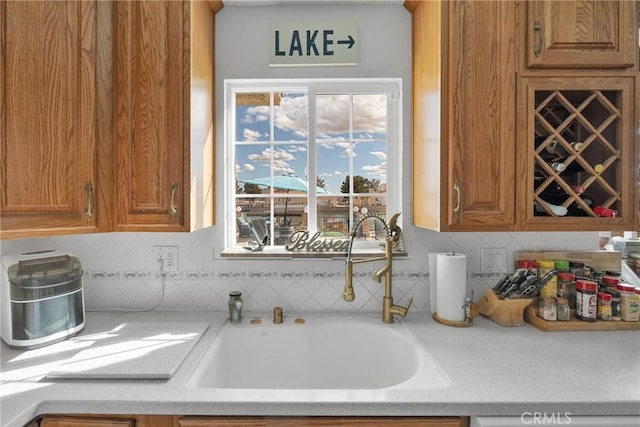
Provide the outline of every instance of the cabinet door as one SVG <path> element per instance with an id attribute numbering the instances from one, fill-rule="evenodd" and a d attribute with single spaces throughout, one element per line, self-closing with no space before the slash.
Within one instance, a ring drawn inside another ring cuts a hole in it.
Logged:
<path id="1" fill-rule="evenodd" d="M 104 417 L 103 419 L 97 418 L 76 417 L 70 416 L 48 416 L 43 418 L 40 424 L 41 427 L 135 427 L 135 419 L 121 419 Z"/>
<path id="2" fill-rule="evenodd" d="M 60 415 L 44 415 L 40 422 L 40 427 L 175 427 L 177 417 L 169 415 L 108 415 L 104 414 L 88 415 L 82 414 L 78 415 L 72 414 L 62 414 Z"/>
<path id="3" fill-rule="evenodd" d="M 633 226 L 637 209 L 634 184 L 637 136 L 635 132 L 635 77 L 576 77 L 539 77 L 523 78 L 519 89 L 520 99 L 519 172 L 525 175 L 518 178 L 520 199 L 518 213 L 522 230 L 623 230 Z"/>
<path id="4" fill-rule="evenodd" d="M 542 0 L 527 1 L 525 26 L 527 45 L 527 66 L 533 68 L 632 68 L 636 63 L 637 38 L 636 15 L 637 1 L 576 0 L 566 1 Z"/>
<path id="5" fill-rule="evenodd" d="M 16 1 L 12 2 L 0 2 L 0 29 L 2 42 L 0 60 L 0 140 L 2 155 L 0 166 L 0 180 L 2 187 L 0 202 L 0 237 L 6 238 L 94 232 L 96 223 L 95 206 L 96 124 L 96 2 Z"/>
<path id="6" fill-rule="evenodd" d="M 114 149 L 116 161 L 116 182 L 115 231 L 173 231 L 188 230 L 189 125 L 188 119 L 189 89 L 189 2 L 158 2 L 122 1 L 115 4 L 116 17 L 114 70 L 116 82 L 116 99 L 115 114 L 117 138 Z"/>
<path id="7" fill-rule="evenodd" d="M 417 226 L 444 231 L 513 230 L 515 220 L 514 209 L 515 198 L 514 167 L 516 65 L 515 42 L 516 3 L 511 1 L 497 2 L 417 2 L 413 10 L 414 168 L 414 220 Z M 442 44 L 444 55 L 440 56 L 440 50 L 433 47 Z M 439 16 L 442 16 L 442 27 L 437 26 Z"/>

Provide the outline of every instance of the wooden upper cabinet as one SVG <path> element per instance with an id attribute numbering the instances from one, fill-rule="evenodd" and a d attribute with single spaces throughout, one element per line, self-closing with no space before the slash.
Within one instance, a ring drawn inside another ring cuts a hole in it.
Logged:
<path id="1" fill-rule="evenodd" d="M 638 46 L 637 39 L 638 29 L 636 25 L 636 1 L 573 0 L 568 1 L 543 0 L 539 1 L 530 0 L 526 2 L 526 17 L 523 21 L 526 41 L 526 52 L 525 56 L 528 68 L 629 68 L 635 66 Z"/>
<path id="2" fill-rule="evenodd" d="M 414 225 L 440 231 L 512 230 L 515 223 L 515 116 L 516 68 L 515 34 L 516 30 L 516 2 L 457 2 L 406 2 L 407 6 L 412 13 L 413 49 L 413 159 Z"/>
<path id="3" fill-rule="evenodd" d="M 0 139 L 2 158 L 0 165 L 0 180 L 2 187 L 0 202 L 0 238 L 7 238 L 88 232 L 96 231 L 96 144 L 97 122 L 96 111 L 97 11 L 96 2 L 17 1 L 13 2 L 0 2 L 0 51 Z"/>
<path id="4" fill-rule="evenodd" d="M 214 224 L 214 191 L 214 50 L 215 15 L 223 6 L 219 0 L 207 2 L 171 1 L 144 2 L 58 1 L 0 2 L 0 146 L 3 155 L 0 164 L 0 238 L 34 237 L 102 231 L 186 231 Z M 199 104 L 192 115 L 190 105 L 192 96 Z"/>
<path id="5" fill-rule="evenodd" d="M 115 3 L 115 53 L 114 57 L 116 142 L 114 146 L 115 162 L 115 231 L 158 230 L 169 231 L 188 230 L 189 218 L 189 117 L 189 2 L 153 2 L 125 1 Z"/>

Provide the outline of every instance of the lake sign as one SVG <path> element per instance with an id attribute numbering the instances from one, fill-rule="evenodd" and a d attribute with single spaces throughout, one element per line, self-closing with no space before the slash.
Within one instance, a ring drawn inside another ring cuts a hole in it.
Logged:
<path id="1" fill-rule="evenodd" d="M 269 66 L 274 67 L 311 66 L 335 66 L 358 65 L 358 30 L 357 23 L 352 21 L 339 21 L 330 23 L 274 23 L 270 25 L 269 34 L 270 51 L 269 56 Z"/>

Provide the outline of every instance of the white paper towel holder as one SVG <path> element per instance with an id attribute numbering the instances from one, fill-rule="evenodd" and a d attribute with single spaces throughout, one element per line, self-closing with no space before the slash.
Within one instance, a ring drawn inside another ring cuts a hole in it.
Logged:
<path id="1" fill-rule="evenodd" d="M 458 327 L 468 327 L 473 324 L 473 320 L 478 314 L 478 309 L 476 305 L 473 301 L 473 289 L 471 292 L 471 296 L 466 298 L 464 305 L 460 307 L 461 310 L 465 310 L 465 319 L 461 321 L 456 321 L 444 319 L 438 316 L 436 311 L 432 314 L 432 318 L 439 323 L 449 326 Z"/>

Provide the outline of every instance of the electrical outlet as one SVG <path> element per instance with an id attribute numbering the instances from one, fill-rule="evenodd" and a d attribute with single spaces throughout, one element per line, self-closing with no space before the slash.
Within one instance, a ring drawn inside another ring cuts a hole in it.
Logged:
<path id="1" fill-rule="evenodd" d="M 154 246 L 154 250 L 155 260 L 157 263 L 157 269 L 160 271 L 178 271 L 178 246 Z"/>
<path id="2" fill-rule="evenodd" d="M 481 253 L 482 273 L 507 273 L 507 255 L 506 248 L 481 248 Z"/>

